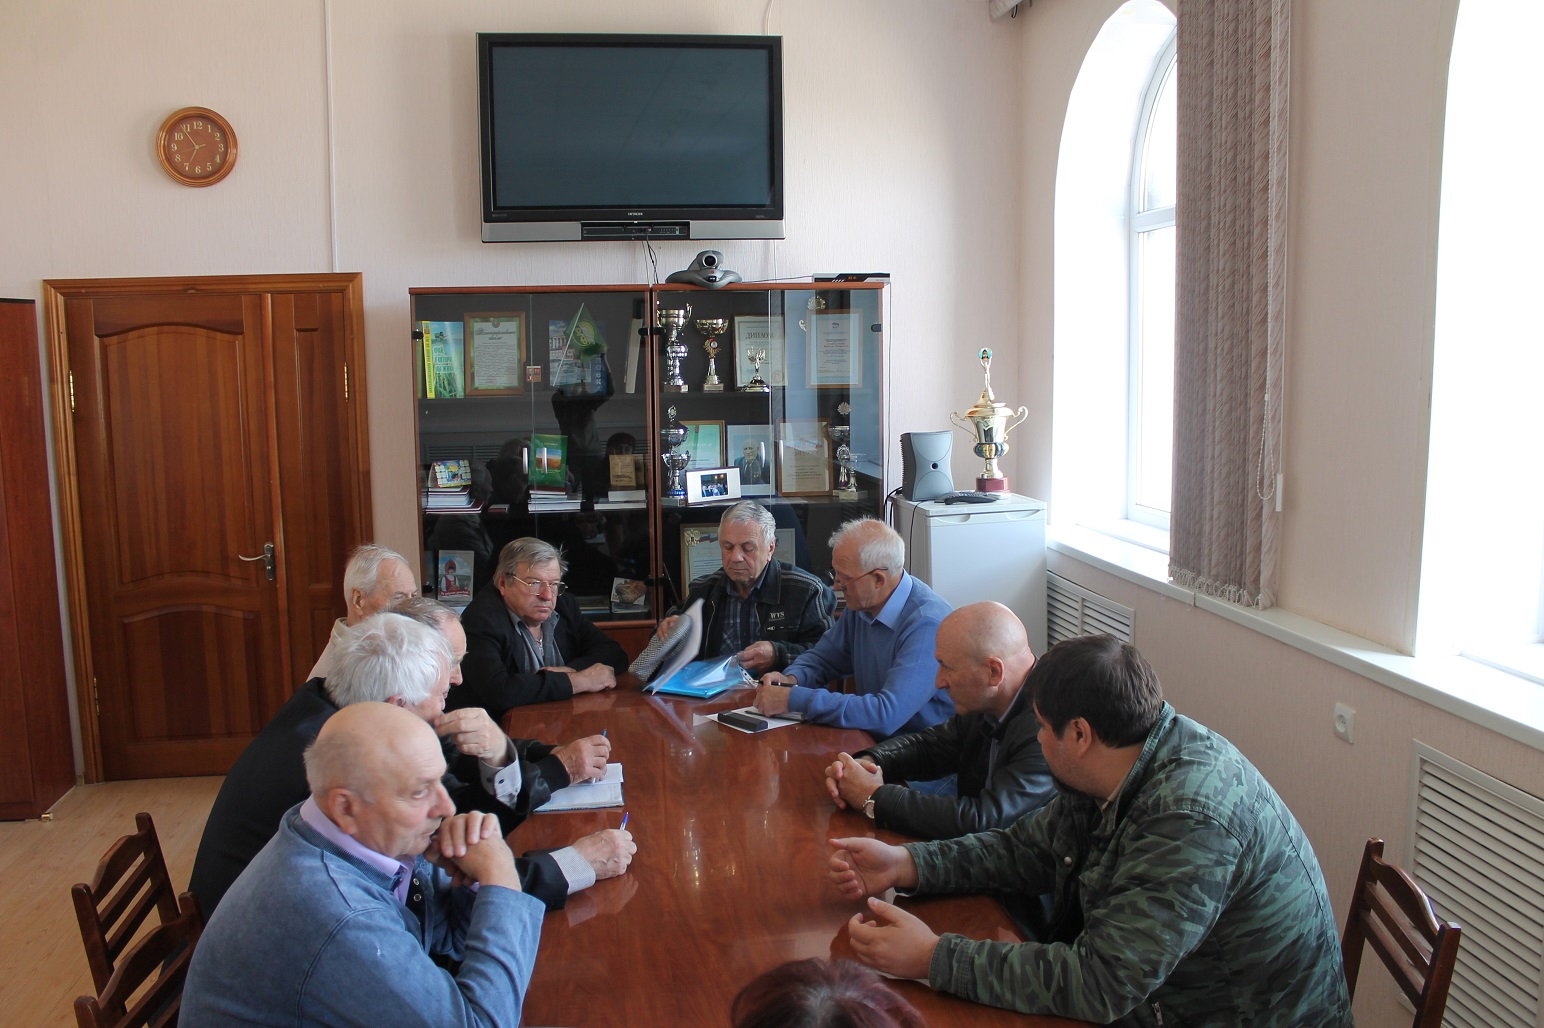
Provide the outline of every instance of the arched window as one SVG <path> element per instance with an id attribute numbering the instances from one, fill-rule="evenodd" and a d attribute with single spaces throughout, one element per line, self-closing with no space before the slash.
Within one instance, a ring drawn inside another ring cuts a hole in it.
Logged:
<path id="1" fill-rule="evenodd" d="M 1442 174 L 1426 512 L 1416 647 L 1419 654 L 1461 653 L 1544 683 L 1544 473 L 1540 471 L 1540 396 L 1544 389 L 1544 326 L 1536 302 L 1544 271 L 1544 251 L 1529 229 L 1532 198 L 1544 153 L 1535 113 L 1544 97 L 1534 51 L 1544 27 L 1544 6 L 1520 0 L 1461 0 L 1449 68 Z"/>
<path id="2" fill-rule="evenodd" d="M 1176 160 L 1175 19 L 1159 0 L 1128 0 L 1109 18 L 1090 47 L 1070 96 L 1058 157 L 1055 211 L 1052 519 L 1060 526 L 1079 524 L 1166 550 L 1172 450 Z"/>

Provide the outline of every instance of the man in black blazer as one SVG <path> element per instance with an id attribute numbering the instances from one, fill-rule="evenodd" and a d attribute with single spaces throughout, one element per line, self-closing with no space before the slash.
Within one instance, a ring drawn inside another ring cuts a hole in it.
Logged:
<path id="1" fill-rule="evenodd" d="M 458 809 L 496 812 L 507 831 L 548 798 L 550 788 L 568 784 L 568 775 L 592 776 L 603 771 L 610 745 L 603 739 L 581 739 L 555 749 L 530 740 L 509 740 L 485 714 L 477 718 L 442 718 L 445 697 L 459 677 L 455 664 L 465 641 L 452 613 L 438 632 L 399 614 L 375 615 L 339 633 L 331 676 L 309 680 L 262 730 L 233 765 L 212 807 L 201 840 L 190 885 L 207 919 L 244 868 L 275 833 L 285 812 L 310 793 L 301 757 L 327 720 L 343 706 L 362 701 L 383 701 L 406 707 L 432 725 L 445 737 L 448 766 L 444 785 Z M 635 849 L 629 833 L 603 829 L 561 850 L 527 853 L 516 861 L 523 889 L 554 910 L 563 907 L 569 894 L 625 870 Z M 489 765 L 482 756 L 512 750 L 514 754 Z"/>
<path id="2" fill-rule="evenodd" d="M 449 707 L 482 707 L 497 721 L 512 707 L 570 698 L 576 694 L 611 689 L 627 663 L 623 648 L 585 617 L 562 583 L 567 568 L 558 550 L 546 542 L 528 537 L 515 540 L 503 547 L 491 587 L 482 589 L 461 614 L 469 645 L 462 669 L 464 684 L 450 696 Z"/>

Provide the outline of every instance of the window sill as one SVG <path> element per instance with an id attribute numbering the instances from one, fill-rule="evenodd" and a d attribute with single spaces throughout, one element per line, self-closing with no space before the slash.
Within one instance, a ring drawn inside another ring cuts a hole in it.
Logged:
<path id="1" fill-rule="evenodd" d="M 1525 745 L 1544 751 L 1544 688 L 1522 677 L 1461 656 L 1417 657 L 1406 655 L 1277 607 L 1262 611 L 1241 607 L 1177 586 L 1167 578 L 1168 555 L 1081 527 L 1049 527 L 1046 547 L 1143 588 L 1205 610 Z"/>

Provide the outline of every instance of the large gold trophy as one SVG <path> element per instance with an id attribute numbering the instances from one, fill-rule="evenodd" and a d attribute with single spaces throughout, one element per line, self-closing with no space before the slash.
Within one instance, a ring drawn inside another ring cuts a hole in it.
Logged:
<path id="1" fill-rule="evenodd" d="M 1027 406 L 1020 406 L 1016 412 L 1011 412 L 1006 405 L 995 400 L 990 384 L 990 365 L 993 354 L 990 348 L 982 348 L 977 355 L 984 370 L 985 385 L 976 404 L 967 411 L 963 420 L 958 412 L 951 412 L 950 419 L 957 426 L 972 434 L 976 441 L 973 451 L 985 461 L 983 474 L 976 479 L 976 490 L 982 492 L 1004 492 L 1008 490 L 1008 480 L 997 470 L 996 461 L 1008 451 L 1007 434 L 1027 418 Z"/>

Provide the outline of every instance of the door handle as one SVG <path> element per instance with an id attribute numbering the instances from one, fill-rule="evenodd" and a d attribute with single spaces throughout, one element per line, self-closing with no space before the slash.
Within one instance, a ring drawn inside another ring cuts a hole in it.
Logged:
<path id="1" fill-rule="evenodd" d="M 240 560 L 248 562 L 264 561 L 267 580 L 271 582 L 276 580 L 275 553 L 275 547 L 272 541 L 264 544 L 263 554 L 250 557 L 238 554 Z"/>

